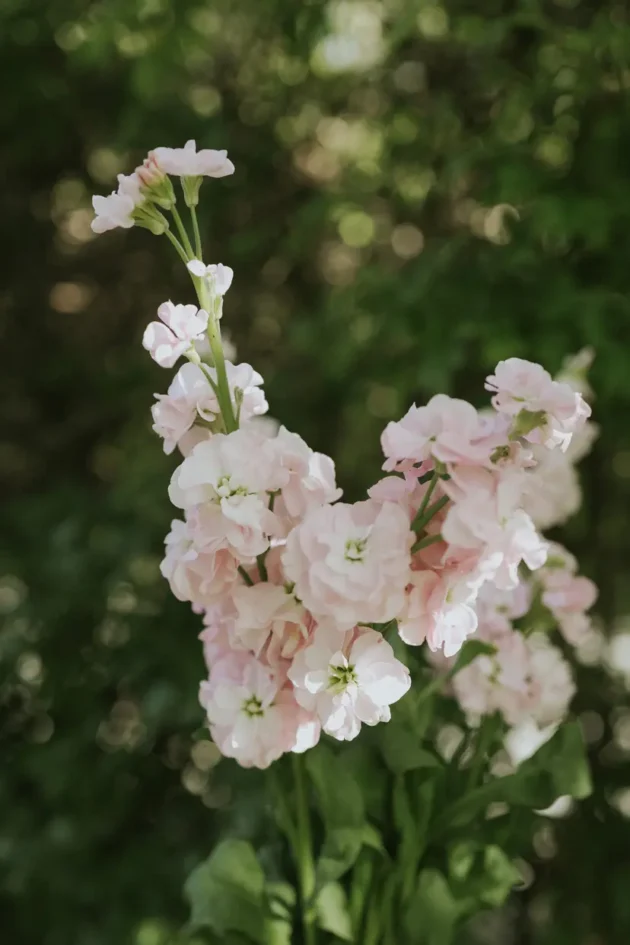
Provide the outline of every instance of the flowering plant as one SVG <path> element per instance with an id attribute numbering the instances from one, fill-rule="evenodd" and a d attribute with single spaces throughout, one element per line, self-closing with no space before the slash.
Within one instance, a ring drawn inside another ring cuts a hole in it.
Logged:
<path id="1" fill-rule="evenodd" d="M 183 149 L 157 148 L 109 197 L 94 197 L 95 232 L 138 224 L 167 237 L 189 272 L 199 304 L 164 302 L 144 332 L 143 345 L 161 367 L 180 365 L 168 389 L 152 406 L 153 426 L 168 454 L 178 449 L 183 458 L 170 479 L 169 496 L 182 516 L 173 520 L 161 569 L 175 596 L 199 613 L 206 672 L 199 694 L 213 741 L 223 755 L 243 766 L 268 770 L 266 839 L 226 837 L 191 875 L 186 886 L 192 926 L 209 928 L 217 941 L 270 943 L 342 941 L 449 945 L 459 924 L 483 909 L 499 906 L 523 877 L 521 864 L 537 817 L 559 799 L 583 798 L 591 789 L 579 727 L 567 717 L 574 687 L 568 654 L 589 634 L 589 611 L 597 592 L 566 549 L 543 538 L 537 529 L 561 524 L 580 504 L 575 468 L 596 433 L 583 392 L 588 355 L 580 355 L 556 381 L 541 366 L 514 357 L 500 362 L 486 381 L 491 404 L 482 410 L 441 393 L 387 426 L 382 435 L 385 474 L 361 502 L 343 503 L 331 458 L 311 450 L 300 436 L 261 417 L 268 410 L 260 376 L 251 365 L 227 361 L 220 331 L 223 301 L 234 276 L 229 266 L 204 263 L 196 209 L 204 176 L 221 178 L 235 171 L 225 151 L 200 150 L 190 141 Z M 179 178 L 192 229 L 185 228 L 170 175 Z"/>

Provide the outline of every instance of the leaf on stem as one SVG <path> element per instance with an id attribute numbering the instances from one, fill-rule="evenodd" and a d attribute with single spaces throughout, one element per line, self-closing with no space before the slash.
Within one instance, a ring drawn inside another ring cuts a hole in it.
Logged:
<path id="1" fill-rule="evenodd" d="M 206 927 L 221 935 L 230 932 L 241 932 L 255 942 L 264 942 L 263 936 L 265 915 L 264 904 L 264 890 L 265 880 L 262 868 L 251 845 L 243 840 L 229 839 L 219 844 L 208 858 L 191 872 L 183 890 L 191 909 L 189 924 L 192 929 Z"/>

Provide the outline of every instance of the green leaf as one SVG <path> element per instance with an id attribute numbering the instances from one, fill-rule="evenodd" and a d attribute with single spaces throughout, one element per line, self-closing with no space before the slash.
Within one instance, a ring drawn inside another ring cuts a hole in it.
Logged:
<path id="1" fill-rule="evenodd" d="M 453 827 L 463 826 L 482 813 L 492 801 L 504 801 L 511 805 L 524 806 L 536 810 L 543 809 L 551 805 L 558 796 L 569 795 L 578 799 L 588 796 L 592 790 L 589 769 L 580 728 L 577 722 L 567 722 L 560 727 L 553 737 L 528 759 L 522 763 L 514 774 L 487 782 L 456 801 L 442 813 L 434 825 L 434 835 Z"/>
<path id="2" fill-rule="evenodd" d="M 362 826 L 365 820 L 365 807 L 360 787 L 340 757 L 333 753 L 327 746 L 321 744 L 306 755 L 306 766 L 315 787 L 320 810 L 324 824 L 328 827 L 341 827 Z"/>
<path id="3" fill-rule="evenodd" d="M 459 907 L 443 874 L 434 869 L 425 869 L 420 874 L 414 891 L 404 915 L 404 922 L 409 945 L 450 945 L 459 913 Z"/>
<path id="4" fill-rule="evenodd" d="M 191 908 L 190 925 L 193 929 L 207 927 L 221 935 L 231 931 L 243 933 L 255 942 L 264 942 L 264 909 L 263 905 L 264 875 L 252 846 L 243 840 L 229 839 L 219 844 L 208 858 L 191 873 L 186 882 L 184 892 Z"/>
<path id="5" fill-rule="evenodd" d="M 340 883 L 332 882 L 324 886 L 317 897 L 316 906 L 317 921 L 320 928 L 345 941 L 353 941 L 351 922 L 346 894 Z"/>
<path id="6" fill-rule="evenodd" d="M 295 888 L 288 883 L 279 881 L 267 883 L 265 890 L 267 901 L 267 915 L 265 921 L 265 945 L 291 945 L 293 926 L 293 918 L 297 896 Z"/>
<path id="7" fill-rule="evenodd" d="M 417 734 L 404 723 L 395 724 L 392 720 L 387 726 L 382 726 L 383 730 L 380 736 L 380 746 L 386 764 L 394 774 L 403 774 L 408 771 L 423 768 L 443 767 L 441 760 L 431 752 L 421 747 Z"/>
<path id="8" fill-rule="evenodd" d="M 328 883 L 341 877 L 355 862 L 364 843 L 364 832 L 363 827 L 338 827 L 327 830 L 322 848 L 316 864 L 316 888 L 321 888 Z"/>

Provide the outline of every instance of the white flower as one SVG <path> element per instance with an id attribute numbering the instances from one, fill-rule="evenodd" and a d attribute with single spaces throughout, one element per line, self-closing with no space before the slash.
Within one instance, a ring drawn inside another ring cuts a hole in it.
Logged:
<path id="1" fill-rule="evenodd" d="M 234 273 L 231 268 L 222 264 L 214 264 L 206 265 L 201 261 L 197 259 L 193 259 L 187 263 L 187 267 L 190 272 L 197 277 L 209 280 L 214 291 L 220 296 L 224 296 L 230 287 L 232 283 Z"/>
<path id="2" fill-rule="evenodd" d="M 210 149 L 197 151 L 195 140 L 189 140 L 183 148 L 176 149 L 165 147 L 159 147 L 153 150 L 151 154 L 165 173 L 178 176 L 207 176 L 218 178 L 233 174 L 235 169 L 233 164 L 227 157 L 227 151 L 223 150 L 219 151 Z"/>
<path id="3" fill-rule="evenodd" d="M 317 714 L 325 732 L 340 740 L 350 740 L 358 735 L 362 723 L 372 725 L 391 719 L 390 705 L 402 698 L 409 689 L 411 682 L 408 668 L 395 658 L 392 648 L 378 631 L 360 628 L 341 635 L 336 627 L 321 625 L 316 628 L 311 643 L 297 653 L 288 674 L 295 687 L 294 692 L 296 700 L 306 709 Z"/>
<path id="4" fill-rule="evenodd" d="M 94 195 L 92 199 L 92 204 L 96 215 L 91 224 L 91 229 L 98 234 L 117 228 L 130 228 L 135 224 L 132 215 L 136 205 L 130 197 L 114 192 L 107 196 Z"/>
<path id="5" fill-rule="evenodd" d="M 170 301 L 161 304 L 157 313 L 162 322 L 151 322 L 144 331 L 143 346 L 160 366 L 168 368 L 173 366 L 179 357 L 190 350 L 195 340 L 202 337 L 206 330 L 209 316 L 207 312 L 192 305 L 174 304 Z"/>
<path id="6" fill-rule="evenodd" d="M 170 498 L 174 505 L 188 510 L 196 546 L 201 549 L 230 548 L 235 554 L 246 557 L 254 557 L 269 548 L 269 537 L 278 530 L 277 518 L 269 508 L 269 493 L 275 490 L 277 482 L 273 457 L 269 450 L 269 440 L 259 435 L 250 427 L 244 427 L 227 435 L 219 434 L 196 445 L 180 466 L 174 472 L 169 489 Z"/>
<path id="7" fill-rule="evenodd" d="M 199 366 L 187 362 L 180 368 L 168 389 L 167 395 L 156 394 L 157 403 L 152 406 L 153 430 L 164 439 L 164 452 L 170 454 L 193 425 L 198 416 L 207 421 L 213 421 L 219 413 L 217 399 L 207 377 Z"/>
<path id="8" fill-rule="evenodd" d="M 296 704 L 290 692 L 282 690 L 278 678 L 250 654 L 232 653 L 214 664 L 208 681 L 201 684 L 200 700 L 207 713 L 213 738 L 220 750 L 225 756 L 234 758 L 243 766 L 265 768 L 284 753 L 290 751 L 303 751 L 315 744 L 319 737 L 319 726 L 316 720 Z"/>

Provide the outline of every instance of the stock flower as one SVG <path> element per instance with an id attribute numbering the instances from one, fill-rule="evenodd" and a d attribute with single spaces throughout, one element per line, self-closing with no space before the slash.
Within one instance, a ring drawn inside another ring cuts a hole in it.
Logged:
<path id="1" fill-rule="evenodd" d="M 333 503 L 340 498 L 342 491 L 336 485 L 334 463 L 328 456 L 312 451 L 301 437 L 281 426 L 272 442 L 278 464 L 282 472 L 282 492 L 281 499 L 275 506 L 277 512 L 282 505 L 288 517 L 296 520 L 302 518 L 309 512 L 323 505 Z"/>
<path id="2" fill-rule="evenodd" d="M 568 449 L 573 434 L 580 429 L 591 414 L 590 408 L 581 395 L 567 384 L 553 381 L 549 373 L 539 365 L 519 358 L 510 358 L 497 364 L 494 374 L 486 378 L 486 389 L 494 392 L 492 403 L 496 410 L 513 418 L 514 435 L 522 436 L 533 443 L 541 443 L 549 449 L 559 445 L 562 450 Z"/>
<path id="3" fill-rule="evenodd" d="M 208 149 L 197 151 L 195 140 L 189 140 L 182 149 L 159 147 L 150 152 L 149 156 L 153 158 L 165 173 L 176 176 L 207 176 L 218 178 L 231 175 L 235 169 L 233 164 L 227 157 L 227 151 Z"/>
<path id="4" fill-rule="evenodd" d="M 295 699 L 306 709 L 316 713 L 325 732 L 340 740 L 351 740 L 358 735 L 362 723 L 373 725 L 391 718 L 390 705 L 402 698 L 409 689 L 411 682 L 408 668 L 395 658 L 393 650 L 380 633 L 370 629 L 358 628 L 341 635 L 335 626 L 319 625 L 316 630 L 309 645 L 297 653 L 288 674 L 294 686 Z"/>
<path id="5" fill-rule="evenodd" d="M 244 427 L 228 435 L 218 434 L 196 445 L 173 474 L 169 490 L 170 499 L 177 507 L 189 510 L 188 517 L 196 545 L 201 549 L 214 550 L 224 547 L 231 549 L 237 556 L 254 557 L 266 550 L 269 545 L 269 537 L 278 530 L 277 518 L 269 508 L 269 492 L 274 491 L 277 482 L 273 459 L 268 447 L 269 441 L 250 427 Z"/>
<path id="6" fill-rule="evenodd" d="M 143 338 L 143 346 L 160 366 L 167 368 L 172 367 L 179 357 L 190 350 L 195 340 L 202 337 L 206 330 L 209 314 L 193 305 L 174 304 L 168 301 L 159 306 L 157 314 L 162 321 L 150 323 L 145 330 Z"/>
<path id="7" fill-rule="evenodd" d="M 541 601 L 551 612 L 557 621 L 560 631 L 569 644 L 578 647 L 591 627 L 591 620 L 586 613 L 593 605 L 597 598 L 597 587 L 590 579 L 576 574 L 577 562 L 573 555 L 560 545 L 553 543 L 550 547 L 550 553 L 547 565 L 537 574 L 542 590 Z"/>
<path id="8" fill-rule="evenodd" d="M 135 208 L 135 203 L 131 197 L 114 191 L 108 196 L 95 195 L 92 199 L 92 204 L 96 215 L 91 223 L 91 228 L 95 233 L 100 234 L 115 228 L 130 228 L 135 224 L 132 215 Z"/>
<path id="9" fill-rule="evenodd" d="M 219 412 L 217 399 L 207 377 L 199 366 L 187 362 L 179 370 L 169 387 L 166 395 L 155 394 L 157 401 L 151 409 L 154 422 L 153 429 L 164 441 L 164 452 L 170 454 L 193 425 L 198 416 L 207 421 L 213 421 Z"/>
<path id="10" fill-rule="evenodd" d="M 208 681 L 201 682 L 200 701 L 206 711 L 212 736 L 223 755 L 234 758 L 243 766 L 265 768 L 284 753 L 290 751 L 302 751 L 316 743 L 319 737 L 319 726 L 316 720 L 297 705 L 290 693 L 282 691 L 280 682 L 270 670 L 250 655 L 236 652 L 228 655 L 214 664 Z"/>
<path id="11" fill-rule="evenodd" d="M 464 584 L 458 581 L 459 574 L 439 573 L 429 570 L 413 572 L 411 584 L 408 590 L 406 607 L 398 622 L 398 629 L 401 639 L 407 644 L 418 645 L 426 641 L 431 651 L 443 650 L 445 656 L 450 657 L 457 653 L 465 641 L 477 628 L 477 615 L 471 604 L 474 596 Z"/>
<path id="12" fill-rule="evenodd" d="M 481 469 L 465 468 L 457 470 L 443 487 L 453 500 L 449 506 L 442 528 L 442 535 L 448 543 L 459 548 L 475 550 L 479 556 L 479 567 L 486 579 L 491 580 L 500 588 L 508 589 L 518 584 L 518 568 L 522 560 L 532 571 L 542 566 L 546 558 L 546 543 L 540 538 L 529 516 L 519 508 L 523 474 L 517 471 L 513 475 L 501 474 Z"/>
<path id="13" fill-rule="evenodd" d="M 410 574 L 410 548 L 413 538 L 406 513 L 394 503 L 379 504 L 370 500 L 351 505 L 344 503 L 323 506 L 310 512 L 301 523 L 289 533 L 283 557 L 283 565 L 288 578 L 295 583 L 296 595 L 315 616 L 332 618 L 342 630 L 349 629 L 359 622 L 385 622 L 397 616 L 404 604 L 405 590 Z"/>
<path id="14" fill-rule="evenodd" d="M 300 602 L 295 598 L 289 587 L 263 582 L 250 587 L 242 586 L 236 588 L 233 595 L 233 603 L 237 613 L 234 622 L 234 637 L 258 658 L 264 657 L 265 661 L 272 666 L 293 657 L 298 648 L 305 642 L 313 625 L 313 620 Z"/>
<path id="15" fill-rule="evenodd" d="M 194 275 L 200 278 L 208 279 L 211 282 L 213 290 L 220 296 L 224 296 L 230 287 L 232 283 L 234 273 L 231 268 L 222 264 L 215 264 L 205 265 L 201 260 L 193 259 L 187 263 L 187 269 Z"/>
<path id="16" fill-rule="evenodd" d="M 439 393 L 432 398 L 425 407 L 412 406 L 400 421 L 388 423 L 382 435 L 381 442 L 386 461 L 383 468 L 387 470 L 397 469 L 402 463 L 405 468 L 411 464 L 436 460 L 444 464 L 459 463 L 478 465 L 488 461 L 491 450 L 487 437 L 490 431 L 486 423 L 482 421 L 474 407 L 468 403 Z"/>
<path id="17" fill-rule="evenodd" d="M 165 540 L 165 556 L 160 566 L 161 573 L 169 582 L 172 592 L 177 599 L 191 602 L 206 608 L 215 605 L 232 587 L 238 579 L 238 560 L 225 548 L 207 550 L 196 548 L 189 522 L 174 520 L 171 525 L 171 530 Z"/>

